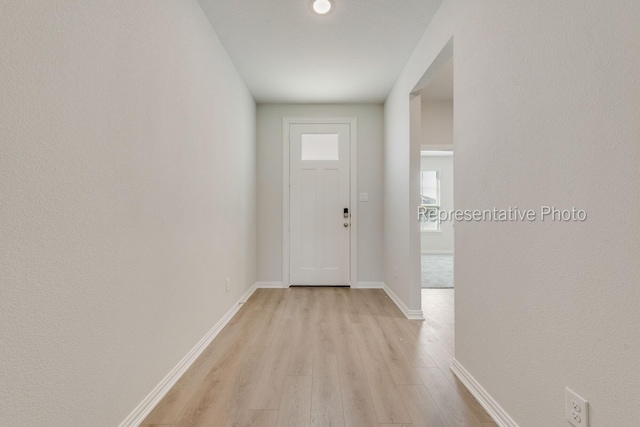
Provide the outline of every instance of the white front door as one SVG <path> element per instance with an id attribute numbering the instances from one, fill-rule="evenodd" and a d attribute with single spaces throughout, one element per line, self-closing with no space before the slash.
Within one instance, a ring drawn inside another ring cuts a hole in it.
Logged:
<path id="1" fill-rule="evenodd" d="M 290 140 L 290 285 L 350 285 L 350 241 L 351 211 L 349 202 L 350 198 L 350 158 L 350 125 L 343 123 L 323 124 L 290 124 L 289 132 Z"/>

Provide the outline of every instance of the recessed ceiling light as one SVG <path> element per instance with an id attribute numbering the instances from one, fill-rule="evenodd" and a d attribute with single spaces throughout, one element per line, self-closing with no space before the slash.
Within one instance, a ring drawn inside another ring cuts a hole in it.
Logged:
<path id="1" fill-rule="evenodd" d="M 313 5 L 313 10 L 318 14 L 325 14 L 329 12 L 331 10 L 332 6 L 330 0 L 314 0 Z"/>

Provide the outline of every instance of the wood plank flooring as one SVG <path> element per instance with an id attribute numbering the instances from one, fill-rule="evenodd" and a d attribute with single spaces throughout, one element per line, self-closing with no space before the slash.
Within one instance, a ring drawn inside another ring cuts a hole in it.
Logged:
<path id="1" fill-rule="evenodd" d="M 143 422 L 142 426 L 275 427 L 497 427 L 486 412 L 449 370 L 454 351 L 453 289 L 423 289 L 424 322 L 407 320 L 382 290 L 353 290 L 346 288 L 292 288 L 287 289 L 258 289 L 249 300 Z"/>

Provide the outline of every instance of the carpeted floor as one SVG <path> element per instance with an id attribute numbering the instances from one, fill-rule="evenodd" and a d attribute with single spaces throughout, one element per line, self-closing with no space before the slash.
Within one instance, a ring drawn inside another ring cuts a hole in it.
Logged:
<path id="1" fill-rule="evenodd" d="M 453 255 L 433 255 L 421 254 L 421 283 L 422 288 L 454 288 L 453 267 Z"/>

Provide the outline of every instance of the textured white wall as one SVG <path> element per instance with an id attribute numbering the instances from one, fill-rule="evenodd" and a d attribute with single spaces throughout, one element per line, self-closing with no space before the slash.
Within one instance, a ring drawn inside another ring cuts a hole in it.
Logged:
<path id="1" fill-rule="evenodd" d="M 543 204 L 587 209 L 589 217 L 585 223 L 457 223 L 456 228 L 456 358 L 522 427 L 564 426 L 564 388 L 568 385 L 591 402 L 591 427 L 637 426 L 637 398 L 640 394 L 640 309 L 640 225 L 637 213 L 640 208 L 640 31 L 640 3 L 636 1 L 554 1 L 522 2 L 446 0 L 441 7 L 385 104 L 385 153 L 389 153 L 385 165 L 386 203 L 396 198 L 408 206 L 408 178 L 404 172 L 409 164 L 409 93 L 452 35 L 455 43 L 455 199 L 457 209 L 514 206 L 537 209 Z M 385 239 L 397 227 L 404 235 L 387 244 L 385 264 L 403 261 L 390 252 L 409 234 L 398 218 L 385 219 Z M 408 282 L 395 282 L 396 293 L 403 298 L 413 291 Z"/>
<path id="2" fill-rule="evenodd" d="M 382 127 L 383 109 L 380 104 L 337 105 L 259 104 L 257 110 L 257 145 L 258 185 L 257 189 L 258 210 L 257 225 L 258 229 L 257 270 L 258 281 L 282 282 L 282 178 L 283 174 L 282 163 L 283 117 L 357 117 L 358 192 L 369 192 L 369 201 L 358 203 L 358 281 L 383 281 L 382 252 L 383 245 L 382 236 L 382 176 L 383 152 L 382 145 L 383 131 Z"/>
<path id="3" fill-rule="evenodd" d="M 440 208 L 445 211 L 450 211 L 454 209 L 453 156 L 421 156 L 421 170 L 434 170 L 440 172 Z M 454 232 L 453 221 L 441 221 L 440 232 L 425 232 L 421 233 L 421 250 L 433 253 L 451 253 L 454 249 Z"/>
<path id="4" fill-rule="evenodd" d="M 0 2 L 0 232 L 0 423 L 4 426 L 116 426 L 188 352 L 255 281 L 255 104 L 195 0 L 134 2 L 124 1 L 4 1 Z M 233 289 L 225 294 L 224 277 L 231 277 Z"/>

